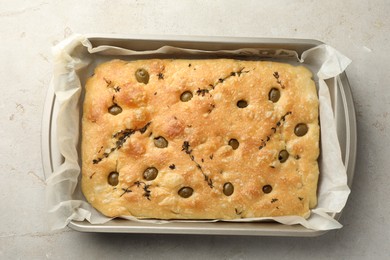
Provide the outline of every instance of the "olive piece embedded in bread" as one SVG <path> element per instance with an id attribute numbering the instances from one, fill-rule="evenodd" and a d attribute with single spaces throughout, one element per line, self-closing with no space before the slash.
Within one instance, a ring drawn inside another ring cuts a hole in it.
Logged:
<path id="1" fill-rule="evenodd" d="M 295 135 L 299 137 L 304 136 L 308 131 L 308 127 L 307 125 L 303 123 L 299 123 L 298 126 L 297 124 L 294 130 Z"/>
<path id="2" fill-rule="evenodd" d="M 138 82 L 146 84 L 149 82 L 149 73 L 144 69 L 142 68 L 140 68 L 136 70 L 135 75 L 136 78 Z"/>
<path id="3" fill-rule="evenodd" d="M 289 157 L 289 153 L 285 150 L 283 150 L 279 152 L 279 154 L 278 158 L 281 163 L 284 163 Z"/>
<path id="4" fill-rule="evenodd" d="M 269 100 L 270 100 L 274 103 L 275 103 L 280 99 L 281 93 L 280 95 L 280 90 L 276 88 L 272 88 L 269 93 Z"/>
<path id="5" fill-rule="evenodd" d="M 190 91 L 186 91 L 182 93 L 180 97 L 180 100 L 183 102 L 187 102 L 191 100 L 193 96 L 193 95 Z"/>
<path id="6" fill-rule="evenodd" d="M 227 196 L 228 196 L 232 195 L 234 191 L 234 187 L 232 183 L 228 182 L 224 184 L 223 187 L 223 193 Z"/>
<path id="7" fill-rule="evenodd" d="M 160 136 L 156 138 L 154 138 L 154 143 L 156 147 L 161 148 L 166 148 L 168 146 L 168 142 L 164 137 Z"/>
<path id="8" fill-rule="evenodd" d="M 111 172 L 108 176 L 108 183 L 112 186 L 117 186 L 119 182 L 118 177 L 119 177 L 119 173 L 115 171 L 113 172 Z"/>
<path id="9" fill-rule="evenodd" d="M 112 106 L 108 108 L 108 112 L 113 115 L 117 115 L 121 113 L 122 112 L 122 108 L 116 104 L 112 105 Z"/>
<path id="10" fill-rule="evenodd" d="M 239 145 L 239 143 L 237 139 L 230 139 L 228 144 L 232 147 L 233 151 L 234 150 L 238 149 Z"/>
<path id="11" fill-rule="evenodd" d="M 144 171 L 143 176 L 144 179 L 149 181 L 153 180 L 157 177 L 158 173 L 158 170 L 154 167 L 149 167 Z"/>
<path id="12" fill-rule="evenodd" d="M 271 192 L 272 190 L 272 186 L 270 185 L 265 185 L 264 187 L 263 185 L 262 191 L 267 194 Z"/>
<path id="13" fill-rule="evenodd" d="M 192 196 L 193 192 L 193 189 L 190 187 L 184 187 L 182 188 L 178 191 L 178 193 L 179 195 L 184 198 L 190 198 L 188 197 Z"/>
<path id="14" fill-rule="evenodd" d="M 248 104 L 246 100 L 239 100 L 237 103 L 237 107 L 242 108 L 244 108 L 248 106 Z"/>

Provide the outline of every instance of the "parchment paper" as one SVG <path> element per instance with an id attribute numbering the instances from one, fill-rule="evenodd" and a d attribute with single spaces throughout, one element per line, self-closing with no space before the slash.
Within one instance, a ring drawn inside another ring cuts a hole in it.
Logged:
<path id="1" fill-rule="evenodd" d="M 311 210 L 311 215 L 307 220 L 301 217 L 291 216 L 286 217 L 239 219 L 229 221 L 243 222 L 264 220 L 271 219 L 287 225 L 300 224 L 310 229 L 317 230 L 324 230 L 337 229 L 343 226 L 331 216 L 342 210 L 347 200 L 350 190 L 347 184 L 347 176 L 345 167 L 342 161 L 339 143 L 337 138 L 336 127 L 328 87 L 325 80 L 336 76 L 344 71 L 351 61 L 336 50 L 327 45 L 321 45 L 306 51 L 299 58 L 296 52 L 288 50 L 245 49 L 235 50 L 205 51 L 175 48 L 176 47 L 165 46 L 157 50 L 145 51 L 134 51 L 112 46 L 101 46 L 93 47 L 86 37 L 81 35 L 74 35 L 53 47 L 54 65 L 54 75 L 51 83 L 60 106 L 57 122 L 58 147 L 65 161 L 53 172 L 47 180 L 46 203 L 48 208 L 49 222 L 52 229 L 59 229 L 64 227 L 72 220 L 82 221 L 87 220 L 93 224 L 104 223 L 111 220 L 98 212 L 88 204 L 82 194 L 79 186 L 80 174 L 80 161 L 78 151 L 80 127 L 82 90 L 86 77 L 92 74 L 93 69 L 98 63 L 118 57 L 124 59 L 136 59 L 152 57 L 193 57 L 202 58 L 233 57 L 243 59 L 268 59 L 288 62 L 296 65 L 301 64 L 308 67 L 316 75 L 315 80 L 318 84 L 320 107 L 321 141 L 320 174 L 318 193 L 318 206 Z M 125 217 L 131 221 L 138 221 L 164 224 L 172 221 L 154 220 L 140 220 L 133 217 Z"/>

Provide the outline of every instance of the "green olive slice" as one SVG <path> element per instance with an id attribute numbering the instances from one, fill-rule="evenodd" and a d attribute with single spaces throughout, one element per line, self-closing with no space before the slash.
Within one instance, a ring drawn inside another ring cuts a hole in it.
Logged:
<path id="1" fill-rule="evenodd" d="M 122 112 L 122 108 L 116 104 L 112 105 L 112 106 L 108 108 L 108 112 L 113 115 L 117 115 L 121 113 Z"/>
<path id="2" fill-rule="evenodd" d="M 135 76 L 138 82 L 146 84 L 149 82 L 149 73 L 144 69 L 143 68 L 139 68 L 135 73 Z"/>
<path id="3" fill-rule="evenodd" d="M 237 139 L 230 139 L 228 144 L 234 149 L 232 150 L 234 150 L 238 149 L 239 145 L 239 143 Z"/>
<path id="4" fill-rule="evenodd" d="M 193 189 L 190 187 L 184 187 L 182 188 L 178 191 L 178 193 L 179 195 L 184 198 L 190 198 L 188 197 L 192 196 L 193 192 Z"/>
<path id="5" fill-rule="evenodd" d="M 278 158 L 281 163 L 284 163 L 289 157 L 289 153 L 285 150 L 281 150 L 279 153 L 279 154 Z"/>
<path id="6" fill-rule="evenodd" d="M 150 181 L 156 179 L 156 178 L 158 174 L 158 170 L 154 167 L 148 167 L 143 173 L 143 178 L 146 180 Z"/>
<path id="7" fill-rule="evenodd" d="M 191 100 L 193 96 L 193 95 L 190 91 L 186 91 L 182 93 L 180 97 L 180 100 L 183 102 L 187 102 Z"/>
<path id="8" fill-rule="evenodd" d="M 237 103 L 237 107 L 242 108 L 244 108 L 248 106 L 248 104 L 246 100 L 239 100 Z"/>
<path id="9" fill-rule="evenodd" d="M 119 173 L 115 171 L 113 172 L 111 172 L 108 176 L 108 183 L 112 186 L 117 186 L 119 182 L 118 177 L 119 179 Z"/>
<path id="10" fill-rule="evenodd" d="M 223 187 L 223 193 L 227 196 L 228 196 L 232 195 L 234 191 L 234 187 L 232 183 L 228 182 L 224 184 Z"/>
<path id="11" fill-rule="evenodd" d="M 264 187 L 263 185 L 262 191 L 267 194 L 271 192 L 272 190 L 272 186 L 270 185 L 265 185 Z"/>
<path id="12" fill-rule="evenodd" d="M 161 148 L 166 148 L 168 146 L 168 142 L 164 137 L 160 136 L 156 138 L 154 138 L 154 143 L 156 147 Z"/>
<path id="13" fill-rule="evenodd" d="M 305 135 L 308 131 L 308 127 L 307 125 L 303 123 L 300 123 L 295 127 L 294 132 L 296 136 L 301 137 Z"/>
<path id="14" fill-rule="evenodd" d="M 270 100 L 274 103 L 275 103 L 280 99 L 281 93 L 280 95 L 280 90 L 276 88 L 272 88 L 269 93 L 269 100 Z"/>

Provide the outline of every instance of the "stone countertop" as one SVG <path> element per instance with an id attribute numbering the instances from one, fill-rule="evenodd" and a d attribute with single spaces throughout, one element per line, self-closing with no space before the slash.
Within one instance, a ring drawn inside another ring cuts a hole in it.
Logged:
<path id="1" fill-rule="evenodd" d="M 390 237 L 389 171 L 390 167 L 390 116 L 389 63 L 390 7 L 388 1 L 299 1 L 153 1 L 149 0 L 129 1 L 28 1 L 17 0 L 3 2 L 0 7 L 1 63 L 0 75 L 3 92 L 0 103 L 1 130 L 0 189 L 1 212 L 0 233 L 0 259 L 97 259 L 159 258 L 170 259 L 182 258 L 191 259 L 201 258 L 252 259 L 263 257 L 281 259 L 363 258 L 388 259 L 390 255 L 388 244 Z M 96 234 L 76 232 L 68 228 L 58 231 L 49 231 L 45 214 L 45 179 L 42 167 L 40 149 L 41 121 L 44 101 L 52 72 L 50 47 L 73 33 L 137 34 L 264 37 L 307 38 L 320 40 L 334 47 L 354 61 L 347 70 L 355 101 L 358 129 L 357 163 L 351 194 L 340 221 L 345 227 L 315 238 L 220 236 L 152 235 L 132 234 Z"/>

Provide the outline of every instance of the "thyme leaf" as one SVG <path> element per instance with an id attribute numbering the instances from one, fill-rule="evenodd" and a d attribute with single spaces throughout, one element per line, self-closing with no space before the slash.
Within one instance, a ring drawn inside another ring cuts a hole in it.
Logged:
<path id="1" fill-rule="evenodd" d="M 278 72 L 274 72 L 273 75 L 277 81 L 277 82 L 282 89 L 285 89 L 285 85 L 281 82 L 279 73 Z"/>
<path id="2" fill-rule="evenodd" d="M 115 133 L 114 133 L 112 137 L 116 139 L 115 144 L 115 146 L 110 148 L 108 152 L 104 152 L 102 156 L 96 159 L 93 159 L 93 164 L 97 164 L 98 163 L 115 151 L 120 149 L 124 144 L 130 136 L 137 132 L 140 132 L 141 134 L 145 133 L 148 127 L 150 126 L 151 122 L 148 122 L 146 125 L 139 129 L 127 129 L 121 130 Z"/>
<path id="3" fill-rule="evenodd" d="M 242 74 L 249 73 L 249 69 L 244 71 L 245 68 L 244 67 L 236 71 L 234 71 L 230 73 L 226 76 L 218 79 L 214 84 L 211 84 L 207 85 L 211 88 L 204 88 L 202 89 L 198 88 L 198 91 L 197 89 L 196 94 L 200 96 L 200 95 L 205 96 L 205 94 L 208 94 L 211 90 L 215 89 L 216 85 L 224 83 L 227 80 L 232 77 L 236 77 L 236 76 L 240 77 Z"/>
<path id="4" fill-rule="evenodd" d="M 265 140 L 261 139 L 261 143 L 259 147 L 259 150 L 263 149 L 271 139 L 272 135 L 276 133 L 278 127 L 279 128 L 286 120 L 286 116 L 290 115 L 293 113 L 290 111 L 288 112 L 282 116 L 280 120 L 278 121 L 277 122 L 275 126 L 271 128 L 272 132 L 270 135 L 266 136 Z"/>
<path id="5" fill-rule="evenodd" d="M 204 173 L 202 166 L 196 161 L 194 156 L 191 154 L 193 150 L 190 149 L 190 145 L 188 141 L 184 141 L 182 147 L 182 151 L 189 155 L 190 159 L 194 162 L 196 166 L 200 171 L 204 177 L 204 179 L 207 183 L 210 188 L 213 188 L 213 182 L 211 178 L 208 175 Z"/>
<path id="6" fill-rule="evenodd" d="M 125 188 L 127 189 L 122 188 L 123 193 L 119 196 L 122 197 L 125 193 L 129 193 L 133 191 L 129 189 L 131 188 L 129 187 Z"/>
<path id="7" fill-rule="evenodd" d="M 135 183 L 134 181 L 134 186 L 135 184 L 138 188 L 143 185 L 142 190 L 143 188 L 144 192 L 143 196 L 147 198 L 150 202 L 151 192 L 149 189 L 151 185 L 144 183 L 146 182 L 136 181 Z"/>
<path id="8" fill-rule="evenodd" d="M 202 89 L 198 88 L 198 91 L 197 89 L 196 94 L 200 96 L 201 94 L 203 98 L 204 95 L 205 96 L 206 93 L 209 93 L 209 90 L 207 89 Z"/>
<path id="9" fill-rule="evenodd" d="M 110 86 L 112 83 L 112 81 L 107 79 L 103 77 L 103 79 L 106 83 L 108 88 L 109 86 L 110 88 Z"/>

